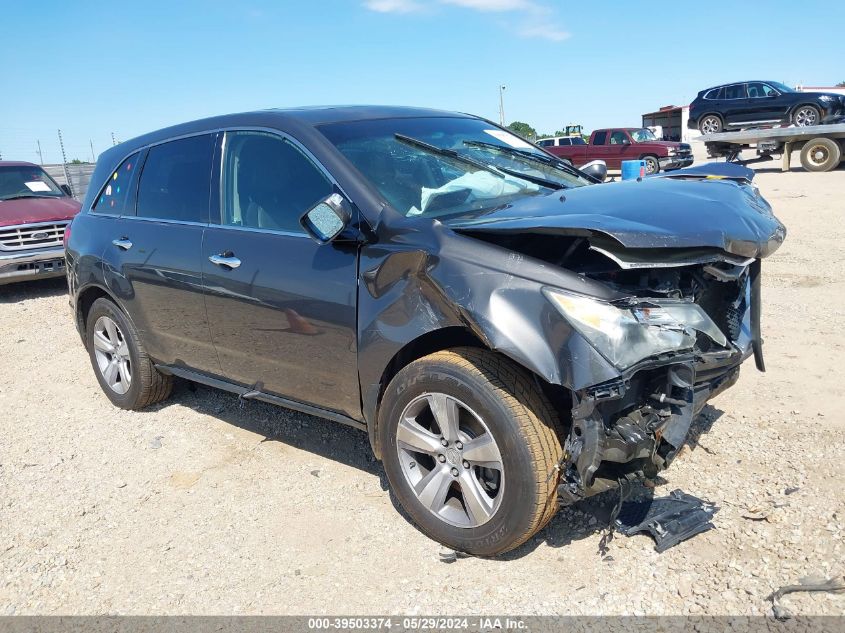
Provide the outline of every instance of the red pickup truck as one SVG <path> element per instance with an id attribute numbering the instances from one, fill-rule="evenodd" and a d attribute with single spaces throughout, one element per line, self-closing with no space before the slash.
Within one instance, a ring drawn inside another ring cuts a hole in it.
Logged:
<path id="1" fill-rule="evenodd" d="M 692 165 L 693 161 L 691 146 L 685 143 L 658 140 L 648 128 L 608 128 L 593 131 L 587 144 L 559 145 L 544 147 L 546 151 L 571 162 L 574 166 L 580 166 L 594 160 L 605 160 L 608 169 L 620 169 L 622 160 L 646 160 L 646 173 L 651 174 L 664 170 L 678 169 Z"/>

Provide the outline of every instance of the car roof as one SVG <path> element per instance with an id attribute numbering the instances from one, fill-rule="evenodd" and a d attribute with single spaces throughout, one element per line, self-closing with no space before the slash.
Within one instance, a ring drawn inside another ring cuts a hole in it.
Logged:
<path id="1" fill-rule="evenodd" d="M 229 114 L 191 121 L 154 131 L 121 143 L 124 148 L 133 147 L 140 147 L 176 137 L 196 133 L 200 131 L 230 127 L 260 125 L 271 127 L 290 128 L 313 127 L 325 124 L 352 121 L 397 118 L 446 117 L 476 118 L 468 114 L 424 108 L 397 106 L 357 105 L 337 105 L 335 106 L 317 106 L 271 109 Z"/>
<path id="2" fill-rule="evenodd" d="M 731 82 L 724 83 L 719 85 L 713 86 L 700 91 L 701 92 L 706 92 L 715 89 L 739 84 L 756 83 L 764 83 L 769 84 L 776 83 L 780 83 L 773 80 L 752 79 L 750 80 L 742 80 Z"/>
<path id="3" fill-rule="evenodd" d="M 40 166 L 30 162 L 22 161 L 0 161 L 0 167 L 40 167 Z"/>

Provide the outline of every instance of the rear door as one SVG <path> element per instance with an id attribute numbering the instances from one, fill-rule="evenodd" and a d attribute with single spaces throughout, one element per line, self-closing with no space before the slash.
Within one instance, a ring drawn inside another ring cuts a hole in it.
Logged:
<path id="1" fill-rule="evenodd" d="M 360 418 L 360 396 L 357 368 L 356 308 L 357 302 L 357 245 L 337 243 L 319 245 L 307 235 L 298 222 L 303 213 L 334 191 L 335 183 L 303 148 L 286 136 L 260 131 L 229 131 L 223 138 L 221 154 L 219 209 L 207 231 L 202 254 L 203 277 L 212 336 L 224 375 L 240 384 Z"/>
<path id="2" fill-rule="evenodd" d="M 149 354 L 158 362 L 192 368 L 215 374 L 219 372 L 219 364 L 210 336 L 202 287 L 201 264 L 203 232 L 208 223 L 210 184 L 214 135 L 204 134 L 175 140 L 152 146 L 145 154 L 137 187 L 137 197 L 112 224 L 110 239 L 104 255 L 106 281 L 133 321 Z M 111 190 L 116 196 L 121 190 L 121 170 L 132 170 L 131 165 L 124 163 L 113 176 Z M 97 202 L 107 207 L 112 204 L 107 195 Z"/>
<path id="3" fill-rule="evenodd" d="M 725 123 L 730 124 L 740 124 L 754 119 L 752 114 L 753 108 L 749 102 L 746 84 L 742 83 L 725 86 L 722 100 Z"/>

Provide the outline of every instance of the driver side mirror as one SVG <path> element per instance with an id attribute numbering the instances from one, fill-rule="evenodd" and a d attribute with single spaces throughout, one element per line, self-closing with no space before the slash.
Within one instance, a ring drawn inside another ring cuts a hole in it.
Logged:
<path id="1" fill-rule="evenodd" d="M 604 182 L 607 176 L 607 166 L 604 160 L 595 160 L 583 165 L 580 169 L 581 172 L 600 183 Z"/>
<path id="2" fill-rule="evenodd" d="M 72 196 L 72 193 L 70 187 L 66 184 L 62 184 L 61 183 L 60 188 L 66 195 L 71 196 Z"/>
<path id="3" fill-rule="evenodd" d="M 351 219 L 351 213 L 347 201 L 338 193 L 333 193 L 308 210 L 300 219 L 300 224 L 313 239 L 321 244 L 330 242 L 339 236 L 348 225 Z"/>

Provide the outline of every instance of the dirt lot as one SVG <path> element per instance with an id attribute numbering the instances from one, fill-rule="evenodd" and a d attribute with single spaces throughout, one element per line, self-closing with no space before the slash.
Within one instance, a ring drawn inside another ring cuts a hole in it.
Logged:
<path id="1" fill-rule="evenodd" d="M 63 280 L 0 287 L 0 528 L 0 614 L 179 613 L 226 614 L 508 613 L 519 614 L 769 614 L 768 593 L 805 576 L 840 577 L 845 573 L 843 537 L 845 510 L 841 365 L 845 352 L 845 229 L 845 168 L 829 174 L 781 173 L 773 166 L 759 170 L 758 184 L 790 231 L 786 244 L 764 266 L 764 327 L 768 373 L 759 375 L 748 362 L 738 385 L 712 402 L 696 425 L 696 438 L 665 474 L 659 494 L 678 488 L 720 504 L 715 529 L 658 555 L 649 537 L 614 538 L 604 559 L 597 550 L 614 496 L 598 497 L 563 511 L 531 542 L 499 560 L 462 559 L 448 566 L 438 560 L 439 546 L 420 534 L 393 505 L 380 464 L 372 462 L 364 433 L 255 402 L 241 408 L 235 396 L 182 384 L 168 403 L 140 413 L 117 411 L 101 393 L 68 313 Z M 783 601 L 796 613 L 843 614 L 845 594 L 794 594 Z"/>

